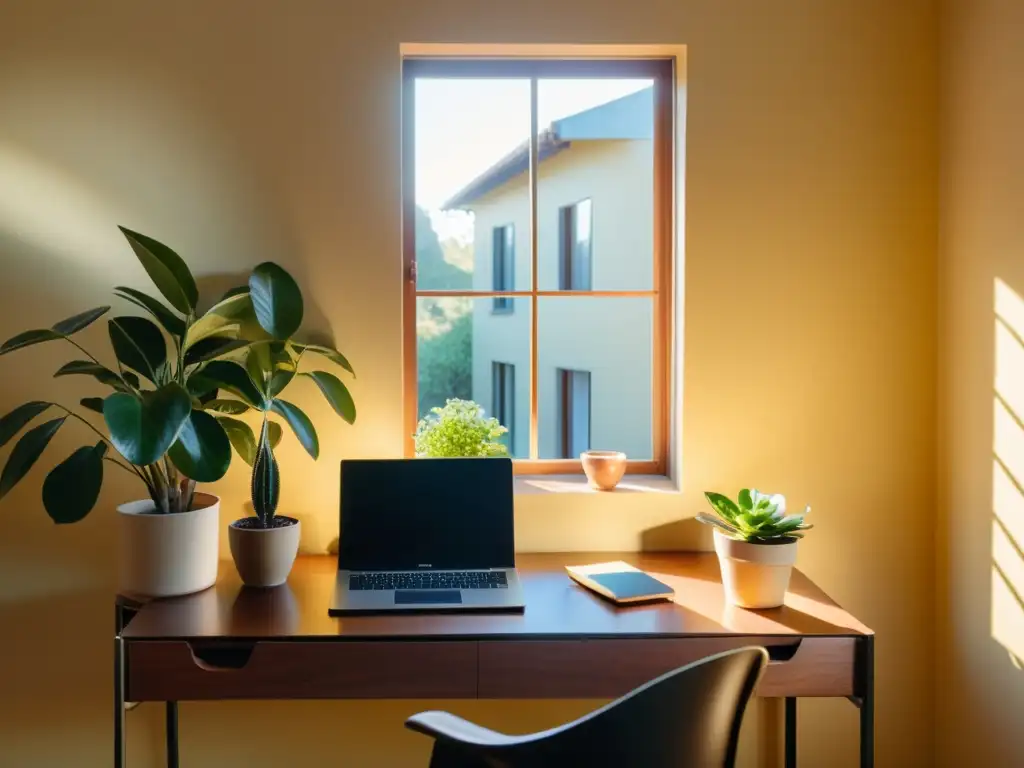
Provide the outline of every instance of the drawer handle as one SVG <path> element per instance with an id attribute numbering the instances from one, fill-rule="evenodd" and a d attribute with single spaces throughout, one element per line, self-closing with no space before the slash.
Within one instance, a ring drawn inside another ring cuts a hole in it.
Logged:
<path id="1" fill-rule="evenodd" d="M 774 645 L 766 646 L 769 656 L 770 663 L 784 663 L 793 659 L 799 649 L 802 642 L 802 638 L 793 643 L 784 645 Z"/>
<path id="2" fill-rule="evenodd" d="M 255 643 L 222 644 L 199 646 L 189 643 L 188 645 L 193 661 L 199 668 L 213 672 L 245 669 L 255 649 Z"/>

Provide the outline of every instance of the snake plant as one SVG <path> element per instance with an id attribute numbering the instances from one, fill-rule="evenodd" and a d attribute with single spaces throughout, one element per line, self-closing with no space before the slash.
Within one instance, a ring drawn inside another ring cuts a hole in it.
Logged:
<path id="1" fill-rule="evenodd" d="M 770 495 L 754 489 L 741 489 L 736 502 L 719 493 L 706 492 L 705 496 L 716 514 L 701 513 L 696 516 L 698 521 L 713 526 L 729 537 L 759 544 L 770 544 L 787 543 L 803 537 L 803 532 L 813 527 L 803 521 L 811 509 L 808 504 L 801 514 L 786 515 L 786 498 L 781 494 Z"/>

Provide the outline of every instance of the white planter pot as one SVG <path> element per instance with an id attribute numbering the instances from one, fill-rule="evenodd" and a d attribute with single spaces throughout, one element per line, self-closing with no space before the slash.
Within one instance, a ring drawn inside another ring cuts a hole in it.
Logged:
<path id="1" fill-rule="evenodd" d="M 797 541 L 780 544 L 756 544 L 732 539 L 715 529 L 714 534 L 715 548 L 718 555 L 726 598 L 728 602 L 741 607 L 755 609 L 775 608 L 783 605 L 797 551 Z"/>
<path id="2" fill-rule="evenodd" d="M 231 524 L 228 529 L 229 545 L 236 568 L 244 584 L 251 587 L 276 587 L 286 582 L 298 552 L 300 539 L 301 523 L 293 518 L 278 518 L 292 521 L 291 525 L 271 528 L 243 527 L 238 525 L 256 518 L 244 518 Z"/>
<path id="3" fill-rule="evenodd" d="M 152 500 L 129 502 L 118 507 L 120 535 L 120 588 L 123 592 L 152 597 L 171 597 L 197 592 L 213 585 L 217 575 L 219 544 L 219 499 L 213 495 L 196 493 L 194 499 L 193 509 L 187 512 L 168 514 L 157 514 Z"/>

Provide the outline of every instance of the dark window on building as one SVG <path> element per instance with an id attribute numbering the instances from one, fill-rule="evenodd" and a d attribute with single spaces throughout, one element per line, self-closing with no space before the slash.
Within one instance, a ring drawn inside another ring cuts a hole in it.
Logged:
<path id="1" fill-rule="evenodd" d="M 590 198 L 571 205 L 561 208 L 559 225 L 560 239 L 559 264 L 560 268 L 559 285 L 560 290 L 592 290 L 592 204 Z"/>

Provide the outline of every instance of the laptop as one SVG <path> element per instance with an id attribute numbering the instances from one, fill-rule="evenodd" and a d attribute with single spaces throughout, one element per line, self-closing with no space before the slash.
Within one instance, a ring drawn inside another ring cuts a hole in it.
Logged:
<path id="1" fill-rule="evenodd" d="M 365 613 L 488 610 L 524 610 L 522 589 L 515 569 L 512 460 L 495 458 L 418 459 L 390 460 L 344 460 L 341 466 L 341 513 L 337 580 L 330 615 Z"/>

